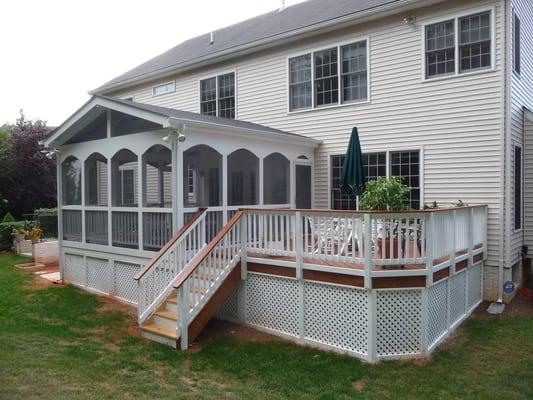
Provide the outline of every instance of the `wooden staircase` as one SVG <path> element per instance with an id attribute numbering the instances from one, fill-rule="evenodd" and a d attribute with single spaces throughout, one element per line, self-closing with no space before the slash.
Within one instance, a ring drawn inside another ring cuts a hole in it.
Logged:
<path id="1" fill-rule="evenodd" d="M 143 337 L 176 348 L 186 349 L 190 343 L 194 340 L 238 284 L 241 279 L 240 257 L 241 245 L 240 235 L 241 229 L 240 219 L 243 212 L 237 212 L 210 243 L 201 246 L 200 251 L 182 268 L 173 268 L 171 263 L 180 262 L 179 256 L 187 253 L 178 251 L 178 243 L 192 243 L 191 238 L 182 238 L 192 232 L 205 234 L 205 225 L 201 216 L 186 229 L 182 231 L 180 237 L 173 237 L 173 245 L 167 245 L 148 265 L 138 276 L 140 298 L 139 305 L 139 322 Z M 200 230 L 194 230 L 196 226 L 200 226 Z M 184 300 L 187 304 L 183 305 Z"/>

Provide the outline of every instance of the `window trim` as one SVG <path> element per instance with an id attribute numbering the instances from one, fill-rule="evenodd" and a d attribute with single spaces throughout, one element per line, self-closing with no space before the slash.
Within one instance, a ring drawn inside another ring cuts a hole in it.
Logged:
<path id="1" fill-rule="evenodd" d="M 286 78 L 285 84 L 286 96 L 286 115 L 342 107 L 363 104 L 367 104 L 371 102 L 371 80 L 370 57 L 370 35 L 357 37 L 336 42 L 332 42 L 316 47 L 310 47 L 298 52 L 292 53 L 287 56 L 285 64 L 286 68 L 285 74 Z M 341 60 L 341 47 L 358 42 L 366 42 L 366 60 L 367 82 L 367 98 L 363 100 L 342 101 L 342 75 L 341 71 L 342 67 Z M 337 49 L 338 81 L 339 95 L 337 104 L 331 104 L 319 106 L 315 106 L 315 76 L 314 53 L 330 49 L 336 47 Z M 290 59 L 306 55 L 311 55 L 311 107 L 294 110 L 290 110 Z"/>
<path id="2" fill-rule="evenodd" d="M 218 105 L 219 97 L 219 76 L 225 75 L 233 73 L 234 75 L 234 87 L 235 109 L 235 120 L 239 119 L 238 118 L 238 78 L 237 69 L 231 69 L 227 70 L 221 70 L 220 72 L 212 73 L 198 77 L 197 82 L 197 91 L 198 97 L 197 101 L 198 107 L 198 113 L 202 115 L 201 110 L 201 82 L 204 80 L 215 78 L 216 86 L 216 117 L 221 118 L 218 114 L 219 109 Z"/>
<path id="3" fill-rule="evenodd" d="M 512 14 L 512 69 L 515 74 L 519 77 L 521 76 L 521 71 L 522 49 L 522 27 L 521 20 L 515 9 L 513 9 Z M 518 41 L 518 63 L 516 62 L 517 52 L 516 43 L 517 45 L 516 36 L 516 23 L 517 19 L 519 24 Z"/>
<path id="4" fill-rule="evenodd" d="M 419 151 L 419 174 L 420 206 L 422 211 L 425 203 L 425 157 L 424 146 L 397 146 L 392 145 L 385 149 L 377 147 L 373 147 L 365 148 L 363 154 L 380 153 L 386 153 L 386 177 L 390 179 L 391 173 L 390 153 L 405 151 Z M 332 156 L 345 155 L 345 152 L 340 152 L 331 152 L 327 154 L 327 171 L 328 209 L 332 209 L 331 195 L 332 175 L 332 169 L 331 160 Z"/>
<path id="5" fill-rule="evenodd" d="M 515 142 L 512 146 L 513 155 L 513 188 L 512 192 L 513 194 L 513 218 L 512 222 L 513 226 L 513 233 L 523 232 L 524 226 L 524 146 L 519 144 Z M 521 149 L 520 150 L 521 156 L 521 161 L 520 170 L 521 174 L 520 185 L 521 189 L 520 208 L 520 228 L 516 229 L 515 220 L 516 222 L 516 201 L 515 197 L 516 187 L 516 178 L 515 171 L 516 161 L 516 157 L 515 153 L 517 148 Z"/>
<path id="6" fill-rule="evenodd" d="M 152 97 L 156 97 L 168 94 L 169 93 L 174 93 L 176 90 L 176 81 L 174 80 L 172 81 L 170 81 L 158 84 L 153 86 L 152 89 Z M 169 85 L 170 84 L 174 85 L 172 90 L 164 91 L 166 92 L 156 94 L 155 91 L 156 88 L 163 86 Z"/>
<path id="7" fill-rule="evenodd" d="M 495 6 L 488 7 L 484 6 L 483 7 L 473 8 L 468 10 L 464 10 L 458 13 L 444 15 L 437 18 L 427 19 L 421 26 L 421 44 L 422 48 L 421 67 L 421 78 L 422 82 L 431 82 L 484 73 L 492 72 L 496 70 L 496 56 L 495 51 L 496 33 Z M 490 12 L 491 46 L 491 66 L 488 68 L 481 68 L 464 72 L 460 72 L 459 58 L 460 56 L 459 19 L 484 12 Z M 426 64 L 426 26 L 444 22 L 454 20 L 454 30 L 455 64 L 454 73 L 431 77 L 427 77 Z"/>

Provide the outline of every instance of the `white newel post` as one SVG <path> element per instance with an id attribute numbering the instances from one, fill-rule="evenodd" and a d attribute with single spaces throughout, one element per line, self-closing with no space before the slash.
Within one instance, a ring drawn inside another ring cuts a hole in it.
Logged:
<path id="1" fill-rule="evenodd" d="M 372 288 L 372 277 L 371 244 L 371 239 L 372 229 L 371 224 L 372 220 L 370 214 L 366 213 L 364 216 L 364 233 L 363 237 L 364 243 L 363 242 L 364 250 L 364 255 L 363 253 L 364 261 L 364 272 L 365 270 L 364 279 L 364 286 L 366 290 Z"/>
<path id="2" fill-rule="evenodd" d="M 305 336 L 305 285 L 303 273 L 303 254 L 302 231 L 302 226 L 303 222 L 301 212 L 297 211 L 294 215 L 294 241 L 296 260 L 296 278 L 298 279 L 299 289 L 299 337 L 303 340 Z"/>
<path id="3" fill-rule="evenodd" d="M 247 253 L 248 231 L 248 216 L 246 212 L 241 216 L 240 225 L 242 226 L 240 227 L 241 241 L 240 245 L 241 247 L 241 253 L 240 257 L 241 261 L 241 280 L 245 280 L 247 276 Z"/>
<path id="4" fill-rule="evenodd" d="M 85 196 L 85 162 L 80 160 L 81 168 L 81 205 L 80 209 L 81 217 L 81 224 L 82 230 L 81 234 L 82 242 L 84 245 L 86 242 L 86 213 L 85 209 L 86 205 Z"/>
<path id="5" fill-rule="evenodd" d="M 178 298 L 178 304 L 180 304 L 179 310 L 180 318 L 179 317 L 180 325 L 180 346 L 182 350 L 188 349 L 188 334 L 189 300 L 188 296 L 189 292 L 189 281 L 187 278 L 183 283 L 179 289 L 177 294 Z"/>
<path id="6" fill-rule="evenodd" d="M 426 288 L 430 287 L 433 283 L 433 269 L 434 247 L 434 243 L 435 223 L 434 214 L 432 211 L 429 215 L 429 220 L 427 217 L 425 220 L 427 225 L 425 231 L 426 236 L 425 240 L 426 246 L 426 255 L 425 253 L 426 261 Z"/>

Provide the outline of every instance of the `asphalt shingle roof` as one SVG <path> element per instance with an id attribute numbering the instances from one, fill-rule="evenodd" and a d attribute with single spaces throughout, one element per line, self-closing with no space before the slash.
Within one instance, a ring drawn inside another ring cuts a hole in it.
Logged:
<path id="1" fill-rule="evenodd" d="M 214 43 L 210 45 L 210 32 L 188 40 L 113 79 L 94 91 L 96 92 L 116 84 L 169 68 L 178 67 L 182 64 L 192 62 L 197 59 L 215 55 L 220 52 L 265 39 L 271 38 L 339 18 L 348 16 L 377 7 L 396 2 L 401 0 L 310 0 L 288 7 L 281 11 L 275 10 L 213 32 Z"/>

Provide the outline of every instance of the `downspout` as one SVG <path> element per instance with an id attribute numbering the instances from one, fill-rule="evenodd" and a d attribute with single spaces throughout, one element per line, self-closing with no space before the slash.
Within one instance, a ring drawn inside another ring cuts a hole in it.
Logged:
<path id="1" fill-rule="evenodd" d="M 503 291 L 504 269 L 506 264 L 510 263 L 511 241 L 511 174 L 510 161 L 511 137 L 509 112 L 511 99 L 510 94 L 510 82 L 508 70 L 510 27 L 510 8 L 505 0 L 501 1 L 503 20 L 503 43 L 502 68 L 501 72 L 502 76 L 502 100 L 503 104 L 502 133 L 503 169 L 502 178 L 503 188 L 501 220 L 501 238 L 500 242 L 501 246 L 501 260 L 499 264 L 498 285 L 498 298 L 497 302 L 502 303 L 504 294 Z"/>

